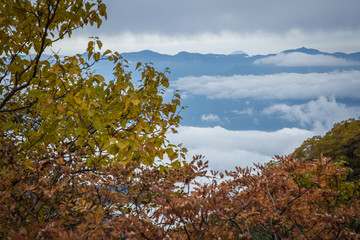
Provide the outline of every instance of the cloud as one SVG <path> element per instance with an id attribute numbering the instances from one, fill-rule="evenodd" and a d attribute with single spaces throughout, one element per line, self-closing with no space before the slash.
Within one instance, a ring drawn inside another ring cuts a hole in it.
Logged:
<path id="1" fill-rule="evenodd" d="M 256 64 L 273 64 L 279 66 L 285 66 L 289 67 L 300 66 L 351 66 L 360 65 L 360 62 L 349 61 L 345 59 L 327 55 L 319 54 L 315 55 L 307 54 L 299 52 L 294 52 L 290 53 L 281 53 L 274 56 L 271 56 L 259 59 L 254 62 Z"/>
<path id="2" fill-rule="evenodd" d="M 280 104 L 274 105 L 264 110 L 263 113 L 269 115 L 274 115 L 279 118 L 284 119 L 288 121 L 294 122 L 298 122 L 304 127 L 309 126 L 313 127 L 317 131 L 324 132 L 329 129 L 337 122 L 350 118 L 356 118 L 360 116 L 360 107 L 356 106 L 351 106 L 349 107 L 344 104 L 336 102 L 336 98 L 327 98 L 322 96 L 315 100 L 309 101 L 308 103 L 299 105 L 294 105 Z"/>
<path id="3" fill-rule="evenodd" d="M 360 71 L 350 71 L 323 73 L 311 73 L 307 74 L 289 73 L 282 73 L 278 74 L 257 76 L 253 75 L 237 75 L 228 77 L 220 76 L 212 76 L 192 77 L 192 76 L 180 78 L 174 83 L 175 88 L 186 91 L 187 95 L 198 95 L 216 99 L 237 99 L 246 98 L 269 99 L 313 99 L 320 96 L 331 97 L 347 97 L 360 99 Z"/>
<path id="4" fill-rule="evenodd" d="M 190 157 L 196 154 L 205 155 L 205 159 L 209 161 L 210 168 L 216 170 L 234 169 L 235 166 L 240 166 L 242 167 L 251 166 L 255 163 L 265 163 L 271 160 L 274 155 L 283 155 L 291 153 L 297 147 L 306 139 L 313 136 L 315 133 L 310 131 L 294 128 L 285 128 L 274 132 L 256 131 L 232 131 L 219 127 L 205 128 L 180 126 L 178 134 L 169 134 L 168 138 L 171 142 L 176 144 L 183 143 L 183 146 L 188 148 Z"/>
<path id="5" fill-rule="evenodd" d="M 238 115 L 251 115 L 249 116 L 253 115 L 253 109 L 251 108 L 246 108 L 248 109 L 238 110 L 233 110 L 232 112 Z"/>
<path id="6" fill-rule="evenodd" d="M 203 114 L 201 117 L 201 120 L 207 122 L 216 122 L 220 121 L 220 117 L 214 114 L 211 114 L 207 115 Z"/>
<path id="7" fill-rule="evenodd" d="M 241 1 L 235 0 L 219 1 L 197 0 L 184 0 L 180 1 L 158 0 L 147 1 L 145 0 L 133 0 L 128 2 L 105 0 L 108 12 L 108 22 L 104 22 L 104 29 L 108 34 L 129 32 L 140 33 L 152 33 L 167 34 L 180 33 L 217 32 L 224 30 L 242 33 L 252 31 L 258 31 L 285 32 L 293 28 L 306 29 L 312 31 L 322 30 L 322 31 L 347 28 L 348 29 L 358 29 L 360 20 L 358 9 L 360 9 L 360 4 L 358 0 L 335 1 L 321 0 L 314 1 L 310 0 L 295 1 L 281 0 L 270 1 L 266 0 Z"/>

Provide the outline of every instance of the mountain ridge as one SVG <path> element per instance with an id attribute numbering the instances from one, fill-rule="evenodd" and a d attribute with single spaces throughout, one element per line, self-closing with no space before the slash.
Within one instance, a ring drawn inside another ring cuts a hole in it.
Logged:
<path id="1" fill-rule="evenodd" d="M 223 56 L 242 55 L 246 55 L 250 57 L 261 56 L 267 56 L 276 55 L 282 53 L 286 53 L 299 52 L 308 54 L 313 55 L 319 54 L 330 55 L 336 55 L 340 54 L 346 56 L 359 55 L 360 51 L 351 53 L 337 52 L 329 53 L 331 52 L 324 52 L 317 49 L 304 47 L 300 47 L 300 48 L 291 49 L 287 49 L 277 53 L 261 54 L 249 55 L 245 52 L 241 50 L 237 50 L 229 54 L 221 53 L 210 53 L 212 52 L 207 53 L 191 52 L 185 51 L 181 51 L 175 54 L 166 54 L 157 52 L 152 50 L 146 49 L 138 51 L 130 52 L 123 52 L 122 54 L 128 55 L 129 54 L 145 54 L 150 55 L 150 54 L 166 56 L 173 57 L 179 55 L 187 54 L 190 55 L 210 55 Z"/>
<path id="2" fill-rule="evenodd" d="M 344 53 L 340 52 L 332 53 L 323 52 L 316 49 L 301 47 L 301 48 L 285 50 L 279 53 L 275 53 L 271 54 L 250 56 L 246 54 L 215 54 L 211 53 L 205 54 L 182 51 L 174 55 L 162 54 L 150 50 L 146 50 L 135 52 L 128 52 L 122 53 L 123 57 L 134 65 L 137 62 L 152 62 L 157 69 L 161 70 L 169 67 L 171 72 L 169 75 L 170 80 L 190 75 L 194 76 L 211 75 L 229 76 L 234 75 L 246 75 L 251 74 L 256 75 L 273 74 L 283 72 L 310 73 L 311 72 L 321 73 L 336 70 L 342 71 L 347 70 L 360 70 L 360 52 L 349 53 Z M 359 64 L 337 66 L 324 64 L 316 65 L 283 66 L 274 64 L 259 64 L 259 60 L 271 57 L 275 57 L 281 54 L 290 54 L 293 53 L 302 53 L 313 56 L 315 55 L 330 56 L 334 58 L 340 58 L 346 61 L 359 62 Z"/>

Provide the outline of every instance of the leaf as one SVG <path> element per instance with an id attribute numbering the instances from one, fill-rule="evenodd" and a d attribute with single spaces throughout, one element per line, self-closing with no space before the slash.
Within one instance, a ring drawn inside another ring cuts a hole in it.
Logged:
<path id="1" fill-rule="evenodd" d="M 89 41 L 88 44 L 87 50 L 88 52 L 92 52 L 93 51 L 94 43 L 93 41 Z"/>
<path id="2" fill-rule="evenodd" d="M 125 150 L 129 145 L 130 144 L 126 141 L 119 141 L 117 144 L 117 145 L 121 151 Z"/>
<path id="3" fill-rule="evenodd" d="M 95 61 L 99 61 L 100 57 L 100 52 L 96 52 L 93 56 L 93 57 Z"/>
<path id="4" fill-rule="evenodd" d="M 161 85 L 162 85 L 166 88 L 170 87 L 169 86 L 169 82 L 167 78 L 166 79 L 162 79 L 161 81 Z"/>
<path id="5" fill-rule="evenodd" d="M 101 49 L 103 45 L 101 41 L 100 40 L 96 40 L 97 45 L 99 49 Z"/>
<path id="6" fill-rule="evenodd" d="M 135 106 L 139 105 L 141 101 L 138 99 L 134 99 L 131 101 Z"/>
<path id="7" fill-rule="evenodd" d="M 105 80 L 103 76 L 98 74 L 94 75 L 94 78 L 98 81 L 96 82 L 101 83 L 105 82 Z"/>
<path id="8" fill-rule="evenodd" d="M 101 16 L 106 16 L 106 5 L 104 4 L 100 4 L 98 7 L 99 12 Z"/>
<path id="9" fill-rule="evenodd" d="M 112 51 L 108 49 L 109 50 L 107 50 L 103 53 L 103 57 L 104 56 L 111 53 Z"/>

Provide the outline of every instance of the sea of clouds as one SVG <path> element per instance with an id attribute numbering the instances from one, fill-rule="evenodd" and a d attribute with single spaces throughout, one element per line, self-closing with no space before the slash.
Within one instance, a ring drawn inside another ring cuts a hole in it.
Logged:
<path id="1" fill-rule="evenodd" d="M 276 131 L 242 130 L 237 131 L 218 126 L 208 127 L 180 126 L 178 135 L 169 134 L 169 139 L 175 143 L 181 143 L 189 149 L 189 157 L 198 154 L 205 155 L 205 159 L 209 161 L 209 165 L 211 169 L 222 171 L 226 169 L 232 169 L 236 166 L 246 167 L 251 166 L 255 163 L 265 163 L 271 160 L 274 155 L 286 155 L 291 153 L 305 140 L 316 135 L 322 135 L 332 128 L 333 124 L 349 118 L 358 118 L 360 114 L 360 71 L 353 70 L 349 71 L 335 71 L 327 73 L 309 73 L 305 74 L 293 73 L 283 73 L 268 75 L 207 76 L 195 77 L 191 76 L 179 78 L 174 84 L 176 88 L 181 90 L 185 96 L 200 96 L 210 99 L 249 99 L 275 100 L 280 102 L 259 110 L 250 108 L 238 110 L 233 110 L 233 113 L 241 115 L 253 115 L 255 111 L 260 111 L 262 116 L 270 116 L 276 119 L 298 123 L 301 128 L 283 128 Z M 201 115 L 201 121 L 218 123 L 222 120 L 222 116 L 211 113 Z M 354 100 L 355 105 L 348 105 L 336 100 L 345 98 Z M 289 100 L 300 100 L 306 103 L 298 104 L 290 104 L 285 102 Z M 278 58 L 268 60 L 281 62 Z"/>

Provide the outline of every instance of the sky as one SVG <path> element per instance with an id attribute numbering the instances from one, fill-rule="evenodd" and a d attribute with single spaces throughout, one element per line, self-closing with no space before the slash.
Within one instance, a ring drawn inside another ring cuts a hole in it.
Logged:
<path id="1" fill-rule="evenodd" d="M 182 51 L 205 53 L 217 53 L 228 54 L 238 50 L 242 50 L 250 55 L 276 53 L 285 50 L 304 46 L 327 52 L 333 52 L 340 51 L 348 53 L 359 51 L 360 47 L 360 1 L 356 0 L 227 0 L 135 0 L 128 1 L 118 0 L 103 0 L 107 6 L 108 18 L 99 29 L 92 27 L 88 27 L 74 34 L 71 40 L 66 40 L 56 46 L 65 54 L 71 54 L 80 49 L 85 49 L 90 36 L 99 36 L 106 48 L 122 52 L 140 51 L 146 49 L 168 54 L 175 54 Z"/>
<path id="2" fill-rule="evenodd" d="M 174 55 L 181 51 L 204 53 L 228 54 L 240 50 L 250 55 L 265 54 L 277 54 L 272 56 L 261 58 L 254 63 L 259 65 L 270 64 L 277 66 L 352 66 L 358 64 L 347 60 L 320 54 L 315 56 L 301 53 L 281 53 L 281 51 L 303 47 L 318 49 L 323 52 L 340 52 L 351 53 L 360 51 L 360 0 L 354 0 L 150 0 L 103 0 L 107 6 L 108 18 L 99 29 L 92 27 L 86 27 L 75 32 L 71 39 L 66 39 L 55 45 L 53 50 L 60 50 L 60 54 L 73 54 L 85 51 L 90 36 L 98 36 L 103 43 L 103 49 L 110 49 L 121 53 L 148 50 Z M 275 155 L 285 155 L 290 153 L 306 139 L 315 135 L 324 134 L 335 123 L 351 117 L 360 117 L 360 106 L 341 103 L 338 99 L 349 97 L 358 101 L 360 97 L 360 70 L 303 74 L 285 73 L 257 76 L 253 75 L 235 76 L 184 76 L 172 82 L 172 88 L 180 89 L 189 96 L 198 96 L 209 99 L 229 99 L 246 101 L 245 108 L 233 109 L 233 114 L 246 115 L 254 118 L 254 122 L 259 121 L 254 113 L 264 117 L 271 116 L 275 121 L 296 122 L 300 127 L 284 127 L 275 131 L 245 130 L 226 129 L 222 123 L 228 121 L 224 117 L 215 113 L 203 113 L 198 120 L 204 124 L 213 123 L 212 127 L 179 126 L 179 134 L 167 136 L 174 143 L 181 143 L 189 149 L 189 158 L 196 154 L 205 155 L 211 169 L 218 170 L 232 169 L 236 166 L 250 166 L 254 163 L 265 163 Z M 274 104 L 263 109 L 254 109 L 248 99 L 271 100 Z M 303 102 L 295 104 L 291 100 Z"/>

